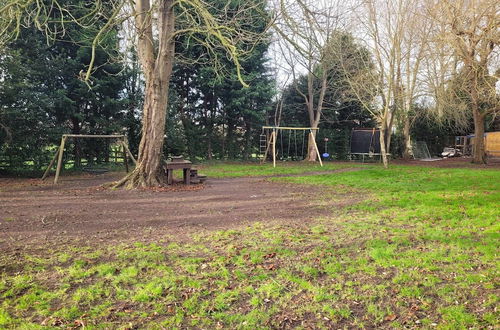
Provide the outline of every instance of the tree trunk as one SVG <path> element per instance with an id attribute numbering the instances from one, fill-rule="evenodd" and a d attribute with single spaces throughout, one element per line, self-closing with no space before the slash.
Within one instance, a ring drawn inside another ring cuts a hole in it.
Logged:
<path id="1" fill-rule="evenodd" d="M 222 129 L 221 138 L 221 151 L 220 158 L 223 159 L 225 158 L 226 150 L 226 141 L 225 124 L 223 120 L 221 131 Z"/>
<path id="2" fill-rule="evenodd" d="M 214 125 L 217 108 L 217 99 L 215 93 L 211 93 L 210 107 L 207 111 L 207 128 L 208 132 L 207 137 L 207 159 L 212 161 L 213 157 L 213 144 L 212 146 L 214 135 Z"/>
<path id="3" fill-rule="evenodd" d="M 473 104 L 474 126 L 475 127 L 474 134 L 474 142 L 473 146 L 474 150 L 473 159 L 473 163 L 480 164 L 485 164 L 487 160 L 486 160 L 484 140 L 485 126 L 485 120 L 484 116 L 479 112 L 477 108 L 474 109 L 474 105 Z"/>
<path id="4" fill-rule="evenodd" d="M 207 109 L 205 113 L 205 118 L 206 140 L 206 156 L 208 160 L 212 160 L 213 158 L 213 148 L 212 144 L 213 140 L 213 128 L 212 109 Z M 211 103 L 209 107 L 212 107 Z"/>
<path id="5" fill-rule="evenodd" d="M 327 74 L 326 70 L 323 70 L 320 93 L 319 94 L 318 101 L 316 105 L 316 110 L 314 110 L 314 94 L 312 84 L 312 79 L 308 84 L 309 92 L 308 90 L 309 101 L 307 105 L 310 122 L 310 126 L 313 128 L 317 128 L 319 125 L 323 108 L 324 99 L 328 85 L 327 80 Z M 317 130 L 312 130 L 312 134 L 309 135 L 308 144 L 308 151 L 307 160 L 313 162 L 317 160 L 317 154 L 314 145 L 314 139 L 316 138 Z"/>
<path id="6" fill-rule="evenodd" d="M 107 165 L 109 163 L 110 153 L 109 151 L 110 147 L 110 142 L 107 138 L 105 141 L 105 148 L 104 161 Z"/>
<path id="7" fill-rule="evenodd" d="M 164 180 L 164 175 L 162 169 L 162 153 L 164 140 L 166 113 L 168 87 L 168 83 L 164 84 L 160 83 L 160 79 L 155 80 L 159 83 L 152 86 L 150 85 L 146 87 L 144 113 L 149 115 L 143 119 L 143 131 L 139 147 L 139 153 L 136 167 L 133 172 L 118 183 L 118 186 L 124 185 L 128 188 L 158 186 L 163 184 Z"/>
<path id="8" fill-rule="evenodd" d="M 383 124 L 382 125 L 380 128 L 380 139 L 381 155 L 384 168 L 388 168 L 388 163 L 386 145 L 386 138 L 385 140 L 386 129 Z"/>
<path id="9" fill-rule="evenodd" d="M 157 53 L 153 44 L 152 21 L 149 0 L 136 0 L 136 24 L 138 28 L 138 53 L 145 77 L 146 84 L 144 98 L 142 126 L 142 132 L 136 168 L 127 176 L 118 182 L 115 186 L 124 186 L 128 188 L 158 186 L 163 184 L 165 178 L 162 168 L 162 154 L 165 135 L 165 126 L 167 111 L 169 82 L 171 76 L 174 57 L 174 45 L 173 38 L 175 18 L 173 8 L 173 0 L 165 0 L 161 2 L 158 12 L 159 39 Z"/>
<path id="10" fill-rule="evenodd" d="M 404 137 L 404 144 L 403 159 L 408 160 L 409 160 L 411 156 L 411 152 L 412 148 L 411 147 L 410 126 L 410 120 L 408 116 L 405 116 L 404 119 L 403 135 Z"/>
<path id="11" fill-rule="evenodd" d="M 181 116 L 181 121 L 184 133 L 186 140 L 186 144 L 187 152 L 188 156 L 192 159 L 194 159 L 195 155 L 195 149 L 193 143 L 193 130 L 192 123 L 190 119 L 182 109 Z"/>
<path id="12" fill-rule="evenodd" d="M 312 134 L 309 134 L 308 141 L 308 152 L 306 160 L 313 162 L 317 161 L 317 154 L 316 150 L 314 146 L 314 140 L 316 137 L 317 130 L 312 130 Z"/>
<path id="13" fill-rule="evenodd" d="M 384 135 L 385 139 L 385 144 L 386 152 L 390 154 L 390 150 L 392 138 L 392 131 L 395 115 L 395 113 L 391 112 L 389 112 L 390 119 L 387 124 L 385 128 L 385 132 L 387 132 L 387 136 Z"/>
<path id="14" fill-rule="evenodd" d="M 245 142 L 243 158 L 244 160 L 248 160 L 250 158 L 252 149 L 252 128 L 250 120 L 246 120 L 245 123 L 246 128 L 245 133 Z"/>
<path id="15" fill-rule="evenodd" d="M 470 83 L 470 87 L 469 92 L 471 100 L 471 106 L 473 114 L 475 135 L 474 139 L 473 152 L 473 163 L 480 164 L 485 164 L 486 162 L 485 148 L 484 144 L 485 122 L 485 116 L 480 110 L 480 95 L 479 91 L 480 81 L 479 73 L 475 70 L 474 71 L 473 65 L 470 64 L 468 70 L 470 77 L 471 75 Z"/>
<path id="16" fill-rule="evenodd" d="M 81 168 L 81 160 L 82 156 L 81 141 L 79 138 L 74 138 L 74 167 L 77 168 Z M 79 120 L 75 117 L 74 117 L 70 120 L 72 120 L 72 134 L 79 134 L 81 133 Z"/>
<path id="17" fill-rule="evenodd" d="M 213 158 L 212 153 L 213 155 L 212 146 L 212 138 L 210 133 L 207 143 L 207 160 L 212 160 Z"/>
<path id="18" fill-rule="evenodd" d="M 227 124 L 226 144 L 227 152 L 227 158 L 232 160 L 237 158 L 236 143 L 237 142 L 236 123 L 234 117 L 233 111 L 231 110 L 230 110 L 226 112 Z"/>
<path id="19" fill-rule="evenodd" d="M 179 104 L 178 108 L 178 112 L 180 115 L 182 125 L 186 141 L 187 153 L 190 159 L 194 159 L 195 155 L 195 149 L 193 145 L 193 130 L 191 118 L 187 112 L 186 107 L 190 104 L 189 93 L 190 86 L 188 77 L 184 77 L 184 85 L 180 92 L 181 100 L 182 100 Z"/>

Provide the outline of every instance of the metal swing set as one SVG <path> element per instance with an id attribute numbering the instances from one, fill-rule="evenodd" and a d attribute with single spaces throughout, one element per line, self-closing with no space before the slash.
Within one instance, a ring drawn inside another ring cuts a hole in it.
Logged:
<path id="1" fill-rule="evenodd" d="M 293 158 L 290 152 L 292 135 L 293 131 L 295 150 L 295 159 L 298 159 L 297 137 L 297 132 L 303 131 L 301 154 L 301 158 L 304 159 L 305 136 L 307 131 L 309 131 L 308 138 L 312 142 L 318 158 L 320 165 L 323 166 L 321 158 L 314 136 L 313 131 L 317 132 L 320 128 L 304 127 L 291 127 L 269 126 L 263 126 L 261 135 L 260 136 L 260 152 L 263 156 L 261 163 L 265 162 L 270 151 L 273 159 L 273 167 L 276 167 L 276 160 L 278 157 L 278 152 L 276 147 L 278 140 L 278 135 L 281 139 L 281 159 L 285 159 L 285 155 L 284 151 L 283 142 L 284 130 L 289 132 L 286 158 Z"/>

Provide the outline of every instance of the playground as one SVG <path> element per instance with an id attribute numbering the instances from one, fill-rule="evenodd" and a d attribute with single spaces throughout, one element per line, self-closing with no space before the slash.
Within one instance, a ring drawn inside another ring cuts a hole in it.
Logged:
<path id="1" fill-rule="evenodd" d="M 500 176 L 497 165 L 469 167 L 469 163 L 450 159 L 429 163 L 415 161 L 384 170 L 380 164 L 364 164 L 348 162 L 325 162 L 322 167 L 301 162 L 272 164 L 216 163 L 199 166 L 209 179 L 203 184 L 185 186 L 179 183 L 159 189 L 117 190 L 104 188 L 102 184 L 121 177 L 123 173 L 110 172 L 100 175 L 62 173 L 58 184 L 37 179 L 1 179 L 0 298 L 0 325 L 13 328 L 42 326 L 65 327 L 234 328 L 347 327 L 392 328 L 396 327 L 493 328 L 497 322 L 497 258 Z"/>
<path id="2" fill-rule="evenodd" d="M 368 1 L 262 0 L 238 1 L 173 0 L 95 1 L 73 0 L 6 0 L 0 2 L 0 329 L 409 329 L 500 329 L 500 177 L 499 0 L 447 1 L 379 0 Z"/>

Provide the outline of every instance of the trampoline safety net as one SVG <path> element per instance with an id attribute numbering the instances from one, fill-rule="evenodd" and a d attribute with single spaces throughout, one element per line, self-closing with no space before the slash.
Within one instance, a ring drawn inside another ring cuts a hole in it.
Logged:
<path id="1" fill-rule="evenodd" d="M 351 144 L 350 148 L 351 154 L 380 154 L 381 150 L 380 145 L 380 131 L 372 129 L 358 129 L 352 131 L 351 136 Z"/>
<path id="2" fill-rule="evenodd" d="M 428 147 L 425 141 L 417 141 L 412 144 L 412 151 L 414 159 L 431 159 L 431 155 L 429 151 Z"/>

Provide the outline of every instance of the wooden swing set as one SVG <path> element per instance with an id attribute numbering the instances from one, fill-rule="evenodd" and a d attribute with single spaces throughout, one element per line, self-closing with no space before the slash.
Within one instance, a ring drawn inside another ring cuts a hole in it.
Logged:
<path id="1" fill-rule="evenodd" d="M 62 165 L 63 161 L 63 157 L 66 140 L 69 138 L 93 138 L 114 139 L 118 141 L 118 143 L 122 148 L 123 158 L 127 173 L 128 171 L 128 156 L 136 165 L 136 161 L 129 149 L 127 144 L 127 140 L 125 135 L 91 135 L 69 134 L 64 134 L 62 136 L 60 145 L 42 177 L 42 180 L 45 180 L 54 164 L 56 159 L 58 160 L 57 164 L 55 177 L 54 180 L 54 184 L 57 184 L 61 170 Z"/>
<path id="2" fill-rule="evenodd" d="M 304 131 L 303 145 L 304 144 L 306 131 L 309 131 L 309 140 L 307 141 L 312 141 L 314 149 L 315 149 L 320 165 L 323 166 L 320 153 L 315 140 L 313 132 L 314 131 L 318 132 L 319 128 L 305 127 L 291 127 L 269 126 L 262 126 L 262 133 L 260 137 L 260 142 L 261 154 L 263 151 L 263 158 L 261 162 L 262 164 L 266 161 L 270 148 L 272 151 L 273 163 L 273 167 L 276 167 L 276 158 L 277 154 L 276 149 L 276 144 L 278 140 L 278 135 L 279 131 L 289 131 L 288 155 L 290 155 L 290 148 L 291 132 Z M 296 134 L 295 137 L 295 148 L 297 151 L 296 138 Z M 282 142 L 282 147 L 283 149 L 283 140 Z"/>

